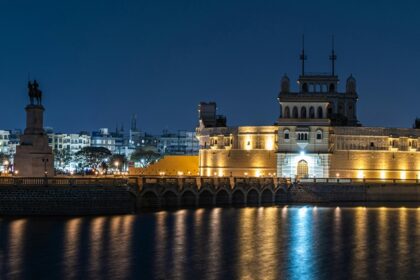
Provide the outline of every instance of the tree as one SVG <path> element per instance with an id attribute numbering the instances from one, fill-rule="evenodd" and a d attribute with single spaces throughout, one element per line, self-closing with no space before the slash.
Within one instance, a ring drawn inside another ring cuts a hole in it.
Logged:
<path id="1" fill-rule="evenodd" d="M 134 151 L 131 156 L 131 160 L 140 164 L 141 167 L 144 168 L 155 162 L 159 160 L 161 156 L 160 154 L 153 151 L 147 150 L 145 150 L 141 148 L 139 148 Z"/>
<path id="2" fill-rule="evenodd" d="M 115 167 L 119 170 L 123 169 L 127 164 L 127 157 L 126 159 L 125 155 L 117 154 L 115 154 L 111 156 L 109 160 L 109 164 L 111 167 Z"/>
<path id="3" fill-rule="evenodd" d="M 54 156 L 55 166 L 61 169 L 63 169 L 69 165 L 73 159 L 73 157 L 71 153 L 68 149 L 64 149 L 60 150 L 55 149 L 54 152 Z"/>
<path id="4" fill-rule="evenodd" d="M 111 152 L 106 148 L 102 147 L 84 147 L 74 155 L 77 161 L 82 168 L 89 168 L 96 169 L 102 166 L 105 161 L 111 156 Z"/>

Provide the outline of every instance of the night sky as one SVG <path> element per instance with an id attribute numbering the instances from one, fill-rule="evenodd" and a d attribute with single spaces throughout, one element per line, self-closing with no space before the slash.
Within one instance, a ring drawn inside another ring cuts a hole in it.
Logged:
<path id="1" fill-rule="evenodd" d="M 275 122 L 279 114 L 277 99 L 281 76 L 286 72 L 294 82 L 300 72 L 299 54 L 301 46 L 301 35 L 305 34 L 307 61 L 307 71 L 329 71 L 330 37 L 335 34 L 337 61 L 336 71 L 341 77 L 340 90 L 344 89 L 346 79 L 351 72 L 357 78 L 359 98 L 358 119 L 366 126 L 410 127 L 415 117 L 420 115 L 420 3 L 400 1 L 242 1 L 131 0 L 65 1 L 1 0 L 0 5 L 0 94 L 1 98 L 0 129 L 24 128 L 24 107 L 27 103 L 26 84 L 29 76 L 38 80 L 44 93 L 46 111 L 46 125 L 62 132 L 76 132 L 104 127 L 115 128 L 116 123 L 123 123 L 127 130 L 132 113 L 138 114 L 138 126 L 144 131 L 159 133 L 162 129 L 177 130 L 193 130 L 197 122 L 197 104 L 201 101 L 217 101 L 220 114 L 227 115 L 229 125 L 269 125 Z"/>

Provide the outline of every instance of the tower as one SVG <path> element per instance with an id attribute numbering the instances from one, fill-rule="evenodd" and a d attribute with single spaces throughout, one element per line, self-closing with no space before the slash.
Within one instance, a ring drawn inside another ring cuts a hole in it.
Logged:
<path id="1" fill-rule="evenodd" d="M 36 80 L 32 82 L 28 81 L 28 93 L 30 102 L 26 107 L 26 127 L 23 134 L 20 138 L 20 145 L 16 147 L 15 164 L 14 170 L 19 176 L 28 177 L 41 177 L 54 176 L 54 157 L 51 148 L 48 143 L 48 138 L 43 126 L 43 115 L 45 110 L 42 104 L 42 93 Z"/>

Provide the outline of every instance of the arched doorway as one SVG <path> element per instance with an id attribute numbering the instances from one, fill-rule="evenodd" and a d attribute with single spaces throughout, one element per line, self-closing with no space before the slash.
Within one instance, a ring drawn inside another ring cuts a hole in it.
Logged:
<path id="1" fill-rule="evenodd" d="M 300 178 L 307 178 L 308 176 L 308 163 L 304 160 L 300 160 L 297 165 L 297 176 Z"/>

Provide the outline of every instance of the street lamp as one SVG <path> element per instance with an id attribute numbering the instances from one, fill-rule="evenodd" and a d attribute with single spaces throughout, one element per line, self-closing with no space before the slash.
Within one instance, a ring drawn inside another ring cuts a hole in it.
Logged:
<path id="1" fill-rule="evenodd" d="M 115 160 L 114 165 L 117 170 L 118 173 L 119 169 L 119 167 L 118 169 L 119 165 L 119 161 L 116 161 Z"/>

